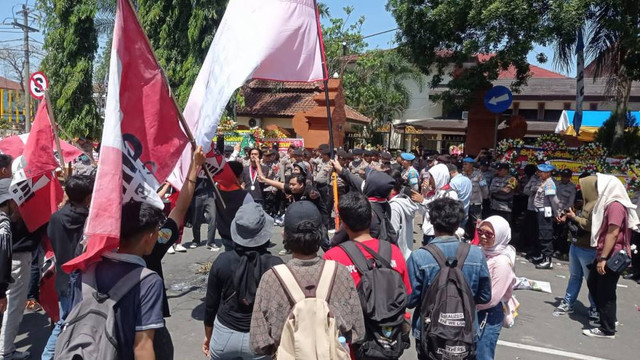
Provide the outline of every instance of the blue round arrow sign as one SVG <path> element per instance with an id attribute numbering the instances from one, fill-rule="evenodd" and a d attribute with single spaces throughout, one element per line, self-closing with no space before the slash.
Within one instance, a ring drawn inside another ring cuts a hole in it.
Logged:
<path id="1" fill-rule="evenodd" d="M 484 97 L 484 103 L 486 108 L 490 111 L 494 113 L 502 113 L 508 109 L 512 103 L 513 97 L 512 93 L 508 87 L 502 86 L 495 86 L 487 91 Z"/>

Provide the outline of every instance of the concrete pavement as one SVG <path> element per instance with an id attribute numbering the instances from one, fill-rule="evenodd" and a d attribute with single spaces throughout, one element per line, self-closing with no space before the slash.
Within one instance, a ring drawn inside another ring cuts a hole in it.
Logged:
<path id="1" fill-rule="evenodd" d="M 588 304 L 585 282 L 573 315 L 554 318 L 552 311 L 564 294 L 569 275 L 567 262 L 555 261 L 553 270 L 537 270 L 525 260 L 518 258 L 516 266 L 516 275 L 551 282 L 552 294 L 523 290 L 516 291 L 516 296 L 521 304 L 514 328 L 502 330 L 495 359 L 519 359 L 524 360 L 543 359 L 628 360 L 640 358 L 640 343 L 637 339 L 640 332 L 640 284 L 620 279 L 618 291 L 618 316 L 620 324 L 615 340 L 592 339 L 582 335 L 582 330 L 588 327 L 587 308 L 582 304 Z M 173 339 L 175 350 L 175 359 L 205 359 L 201 350 L 204 333 L 202 325 L 207 274 L 201 271 L 204 266 L 215 259 L 219 252 L 210 252 L 204 246 L 187 252 L 164 256 L 163 265 L 172 316 L 166 320 Z M 47 317 L 41 313 L 27 313 L 21 326 L 20 333 L 16 341 L 19 350 L 30 350 L 33 359 L 39 358 L 50 331 Z M 281 228 L 275 227 L 272 240 L 276 245 L 271 251 L 276 254 L 282 249 Z M 402 359 L 416 359 L 415 350 L 411 348 L 405 352 Z M 184 240 L 187 244 L 192 238 L 191 229 L 185 229 Z"/>

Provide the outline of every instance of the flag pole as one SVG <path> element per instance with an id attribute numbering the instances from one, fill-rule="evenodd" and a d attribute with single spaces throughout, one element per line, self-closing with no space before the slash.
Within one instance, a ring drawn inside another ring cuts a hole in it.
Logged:
<path id="1" fill-rule="evenodd" d="M 67 174 L 66 174 L 64 161 L 57 129 L 57 124 L 55 120 L 55 116 L 52 107 L 48 91 L 45 91 L 44 95 L 46 103 L 49 121 L 51 126 L 58 155 L 58 159 L 60 164 L 63 175 L 64 180 L 67 181 Z"/>
<path id="2" fill-rule="evenodd" d="M 197 147 L 195 139 L 177 103 L 165 72 L 158 62 L 156 54 L 144 29 L 142 29 L 142 33 L 156 64 L 160 70 L 167 87 L 170 97 L 177 111 L 179 120 L 194 151 Z M 207 177 L 211 182 L 218 198 L 224 210 L 226 208 L 226 204 L 222 198 L 216 182 L 215 182 L 211 173 L 206 166 L 201 166 Z M 131 0 L 127 0 L 132 9 L 138 25 L 142 28 L 139 19 L 135 10 L 136 9 Z"/>
<path id="3" fill-rule="evenodd" d="M 318 38 L 318 44 L 320 48 L 323 63 L 322 66 L 324 90 L 328 124 L 329 140 L 330 158 L 335 160 L 334 155 L 334 146 L 333 125 L 331 113 L 329 92 L 328 85 L 328 71 L 326 58 L 319 15 L 318 5 L 316 0 L 314 0 L 314 8 L 316 15 Z M 334 198 L 333 205 L 334 203 L 334 211 L 336 215 L 335 220 L 335 230 L 338 231 L 340 227 L 340 221 L 338 215 L 338 193 L 337 174 L 334 168 L 331 175 L 332 189 L 332 195 Z"/>

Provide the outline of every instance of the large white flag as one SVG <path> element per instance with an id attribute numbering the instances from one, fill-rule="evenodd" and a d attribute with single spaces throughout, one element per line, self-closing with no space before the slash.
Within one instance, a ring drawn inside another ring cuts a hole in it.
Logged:
<path id="1" fill-rule="evenodd" d="M 224 15 L 193 88 L 184 111 L 184 116 L 198 143 L 207 153 L 216 134 L 219 121 L 230 98 L 235 90 L 244 84 L 247 79 L 256 78 L 283 81 L 295 81 L 310 82 L 324 79 L 321 32 L 314 0 L 230 0 Z M 188 171 L 190 155 L 186 149 L 181 159 L 169 180 L 175 186 L 180 188 Z"/>

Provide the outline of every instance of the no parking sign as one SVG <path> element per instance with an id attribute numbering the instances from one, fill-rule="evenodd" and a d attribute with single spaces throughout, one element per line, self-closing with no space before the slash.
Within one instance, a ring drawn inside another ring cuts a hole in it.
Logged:
<path id="1" fill-rule="evenodd" d="M 31 75 L 29 82 L 29 89 L 30 93 L 35 99 L 40 100 L 44 97 L 45 91 L 47 90 L 49 85 L 48 80 L 45 75 L 41 72 L 36 72 Z"/>

